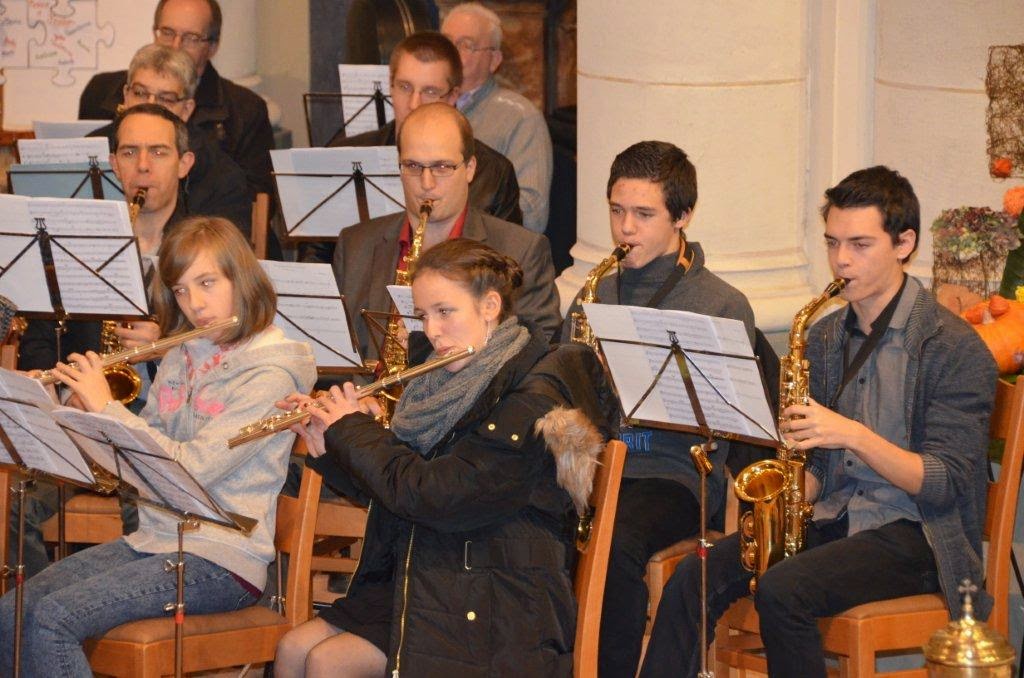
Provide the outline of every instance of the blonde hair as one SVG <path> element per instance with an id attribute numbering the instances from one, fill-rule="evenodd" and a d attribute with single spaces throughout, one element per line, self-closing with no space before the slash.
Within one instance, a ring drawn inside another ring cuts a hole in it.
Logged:
<path id="1" fill-rule="evenodd" d="M 232 282 L 234 312 L 240 319 L 239 325 L 222 339 L 222 343 L 232 343 L 249 338 L 272 324 L 276 311 L 276 294 L 272 284 L 242 234 L 232 222 L 220 217 L 198 216 L 185 219 L 169 229 L 160 246 L 158 253 L 159 262 L 155 293 L 156 305 L 162 336 L 191 329 L 188 321 L 175 300 L 173 288 L 202 251 L 208 252 L 226 278 Z"/>

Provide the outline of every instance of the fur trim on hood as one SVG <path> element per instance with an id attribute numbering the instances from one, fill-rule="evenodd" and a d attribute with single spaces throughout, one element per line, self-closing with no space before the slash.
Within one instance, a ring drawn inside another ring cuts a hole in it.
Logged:
<path id="1" fill-rule="evenodd" d="M 585 515 L 588 506 L 599 456 L 606 442 L 596 427 L 581 410 L 556 407 L 536 422 L 535 431 L 544 437 L 547 447 L 556 459 L 557 484 L 568 492 L 579 515 Z"/>

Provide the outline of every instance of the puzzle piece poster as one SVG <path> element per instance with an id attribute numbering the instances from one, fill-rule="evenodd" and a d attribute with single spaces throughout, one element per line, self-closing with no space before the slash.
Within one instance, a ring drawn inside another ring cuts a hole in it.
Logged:
<path id="1" fill-rule="evenodd" d="M 3 69 L 3 126 L 7 129 L 28 129 L 34 119 L 59 120 L 76 120 L 79 95 L 90 78 L 97 72 L 125 69 L 137 49 L 152 41 L 152 16 L 157 0 L 0 0 L 0 65 Z"/>

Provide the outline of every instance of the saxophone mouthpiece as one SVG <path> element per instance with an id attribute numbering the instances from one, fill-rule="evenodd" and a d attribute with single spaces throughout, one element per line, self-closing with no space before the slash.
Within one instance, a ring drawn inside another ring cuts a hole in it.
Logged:
<path id="1" fill-rule="evenodd" d="M 419 213 L 421 217 L 429 217 L 432 211 L 434 200 L 428 199 L 422 202 L 419 208 Z"/>
<path id="2" fill-rule="evenodd" d="M 837 295 L 844 289 L 848 282 L 848 280 L 842 277 L 838 277 L 830 283 L 826 289 L 826 292 L 829 299 Z"/>
<path id="3" fill-rule="evenodd" d="M 624 243 L 620 243 L 613 251 L 612 255 L 619 261 L 625 258 L 625 257 L 629 252 L 632 248 L 632 246 L 628 244 Z"/>
<path id="4" fill-rule="evenodd" d="M 139 188 L 133 197 L 132 202 L 133 205 L 136 205 L 140 208 L 144 206 L 146 200 L 148 188 Z"/>

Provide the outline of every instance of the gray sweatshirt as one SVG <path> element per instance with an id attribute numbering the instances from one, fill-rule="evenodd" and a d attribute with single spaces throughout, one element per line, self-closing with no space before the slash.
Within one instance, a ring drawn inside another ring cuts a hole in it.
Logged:
<path id="1" fill-rule="evenodd" d="M 196 339 L 169 351 L 162 361 L 146 406 L 138 417 L 116 402 L 107 405 L 102 414 L 114 416 L 132 428 L 145 430 L 197 480 L 221 508 L 259 521 L 249 536 L 209 523 L 185 535 L 185 551 L 220 565 L 261 590 L 266 584 L 266 566 L 273 558 L 277 497 L 286 476 L 287 462 L 294 435 L 285 431 L 229 450 L 226 443 L 243 426 L 278 412 L 273 403 L 293 391 L 309 392 L 317 376 L 312 352 L 307 344 L 288 340 L 278 328 L 272 326 L 242 344 L 224 351 L 207 339 Z M 133 549 L 147 553 L 169 553 L 177 550 L 176 516 L 153 507 L 139 506 L 139 530 L 124 538 Z"/>

